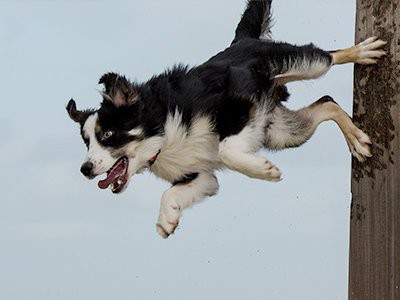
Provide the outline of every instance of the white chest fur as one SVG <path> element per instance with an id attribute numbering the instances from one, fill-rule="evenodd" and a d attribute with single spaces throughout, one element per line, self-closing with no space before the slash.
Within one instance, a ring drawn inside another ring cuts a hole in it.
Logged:
<path id="1" fill-rule="evenodd" d="M 218 156 L 218 149 L 219 141 L 218 136 L 212 130 L 212 124 L 207 116 L 196 117 L 193 121 L 189 128 L 182 123 L 182 116 L 178 111 L 173 114 L 168 115 L 165 127 L 165 142 L 156 161 L 150 169 L 155 175 L 171 182 L 181 179 L 185 174 L 205 172 L 211 172 L 215 169 L 219 168 L 221 163 Z"/>

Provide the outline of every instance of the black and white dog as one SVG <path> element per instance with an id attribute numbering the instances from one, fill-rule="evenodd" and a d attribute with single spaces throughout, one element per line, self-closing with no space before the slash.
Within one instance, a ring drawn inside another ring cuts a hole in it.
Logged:
<path id="1" fill-rule="evenodd" d="M 361 161 L 371 156 L 369 137 L 354 125 L 351 119 L 331 97 L 325 96 L 309 106 L 296 111 L 289 110 L 283 104 L 289 97 L 285 84 L 292 81 L 314 79 L 324 75 L 333 65 L 346 63 L 373 64 L 386 53 L 381 49 L 386 43 L 373 37 L 351 48 L 328 52 L 311 45 L 299 46 L 273 41 L 270 37 L 270 14 L 271 0 L 250 0 L 236 30 L 236 34 L 231 46 L 197 67 L 177 66 L 141 84 L 128 81 L 125 77 L 114 73 L 108 73 L 102 76 L 99 83 L 104 85 L 103 100 L 100 109 L 78 111 L 73 99 L 68 103 L 67 110 L 71 118 L 80 124 L 82 137 L 88 149 L 87 156 L 80 170 L 90 180 L 106 172 L 106 178 L 98 182 L 98 186 L 103 189 L 110 187 L 115 194 L 125 190 L 132 175 L 148 169 L 156 175 L 170 182 L 173 186 L 163 193 L 157 227 L 158 233 L 165 238 L 174 232 L 183 209 L 205 198 L 216 194 L 219 186 L 214 172 L 219 169 L 228 168 L 242 173 L 250 177 L 272 181 L 280 181 L 281 171 L 268 160 L 255 153 L 262 148 L 277 150 L 300 146 L 308 140 L 322 121 L 334 120 L 342 131 L 352 154 Z"/>

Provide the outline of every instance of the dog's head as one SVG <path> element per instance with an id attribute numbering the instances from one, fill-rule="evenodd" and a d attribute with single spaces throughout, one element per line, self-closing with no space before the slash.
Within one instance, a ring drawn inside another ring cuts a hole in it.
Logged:
<path id="1" fill-rule="evenodd" d="M 107 172 L 106 178 L 98 183 L 99 187 L 103 189 L 110 187 L 113 193 L 119 193 L 125 190 L 132 175 L 139 172 L 153 163 L 159 152 L 162 142 L 160 136 L 154 135 L 154 130 L 144 123 L 142 119 L 144 108 L 140 93 L 126 78 L 114 73 L 108 73 L 101 77 L 99 83 L 104 85 L 104 89 L 101 93 L 103 97 L 103 101 L 99 110 L 77 110 L 75 101 L 71 99 L 66 108 L 71 119 L 80 124 L 81 134 L 88 150 L 87 155 L 81 167 L 81 173 L 90 179 Z"/>

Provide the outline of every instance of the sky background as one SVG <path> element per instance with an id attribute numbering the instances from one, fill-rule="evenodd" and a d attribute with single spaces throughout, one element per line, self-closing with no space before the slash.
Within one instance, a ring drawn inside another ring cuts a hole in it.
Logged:
<path id="1" fill-rule="evenodd" d="M 97 1 L 0 1 L 0 77 L 1 95 L 0 132 L 0 299 L 14 300 L 163 299 L 223 299 L 326 300 L 347 298 L 348 244 L 350 193 L 350 156 L 341 133 L 334 123 L 323 124 L 311 140 L 301 148 L 275 153 L 262 153 L 283 171 L 284 180 L 278 184 L 256 180 L 231 172 L 219 173 L 220 194 L 184 212 L 179 229 L 167 240 L 160 239 L 155 229 L 161 194 L 169 185 L 149 174 L 135 176 L 126 192 L 119 196 L 97 188 L 97 181 L 88 181 L 78 172 L 86 151 L 79 134 L 78 126 L 69 119 L 65 110 L 66 103 L 73 96 L 80 108 L 97 107 L 101 98 L 96 90 L 99 77 L 105 72 L 116 71 L 141 82 L 178 62 L 196 66 L 229 45 L 245 5 L 245 0 Z M 277 40 L 300 44 L 312 42 L 324 49 L 336 49 L 353 45 L 355 4 L 347 0 L 280 0 L 273 3 L 274 20 L 273 37 Z M 301 108 L 328 93 L 350 113 L 352 104 L 352 65 L 336 67 L 321 80 L 290 84 L 289 108 Z"/>

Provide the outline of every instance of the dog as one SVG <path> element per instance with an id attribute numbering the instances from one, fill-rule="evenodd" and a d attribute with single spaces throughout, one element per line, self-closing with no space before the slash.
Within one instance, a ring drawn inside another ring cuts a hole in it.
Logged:
<path id="1" fill-rule="evenodd" d="M 199 66 L 191 68 L 181 65 L 177 65 L 144 83 L 131 82 L 124 76 L 114 73 L 104 74 L 99 81 L 104 87 L 101 93 L 103 99 L 99 109 L 77 110 L 75 101 L 71 99 L 66 108 L 71 119 L 80 124 L 81 135 L 88 149 L 87 156 L 79 170 L 90 180 L 106 172 L 106 178 L 97 183 L 101 189 L 110 188 L 113 193 L 120 193 L 126 189 L 132 176 L 147 169 L 159 177 L 171 183 L 172 187 L 163 193 L 156 230 L 164 239 L 174 233 L 183 210 L 205 198 L 216 194 L 219 187 L 214 171 L 227 168 L 251 177 L 276 182 L 281 180 L 281 170 L 256 152 L 262 148 L 277 150 L 300 146 L 308 140 L 322 121 L 334 120 L 341 130 L 352 154 L 361 162 L 371 156 L 371 140 L 364 132 L 355 126 L 346 112 L 330 96 L 325 96 L 312 104 L 294 112 L 283 106 L 289 95 L 285 84 L 294 81 L 315 79 L 322 76 L 334 65 L 348 63 L 375 64 L 379 58 L 386 54 L 383 47 L 386 43 L 374 36 L 357 45 L 343 50 L 325 51 L 311 44 L 300 46 L 274 41 L 271 37 L 271 0 L 250 0 L 237 27 L 232 45 Z"/>

